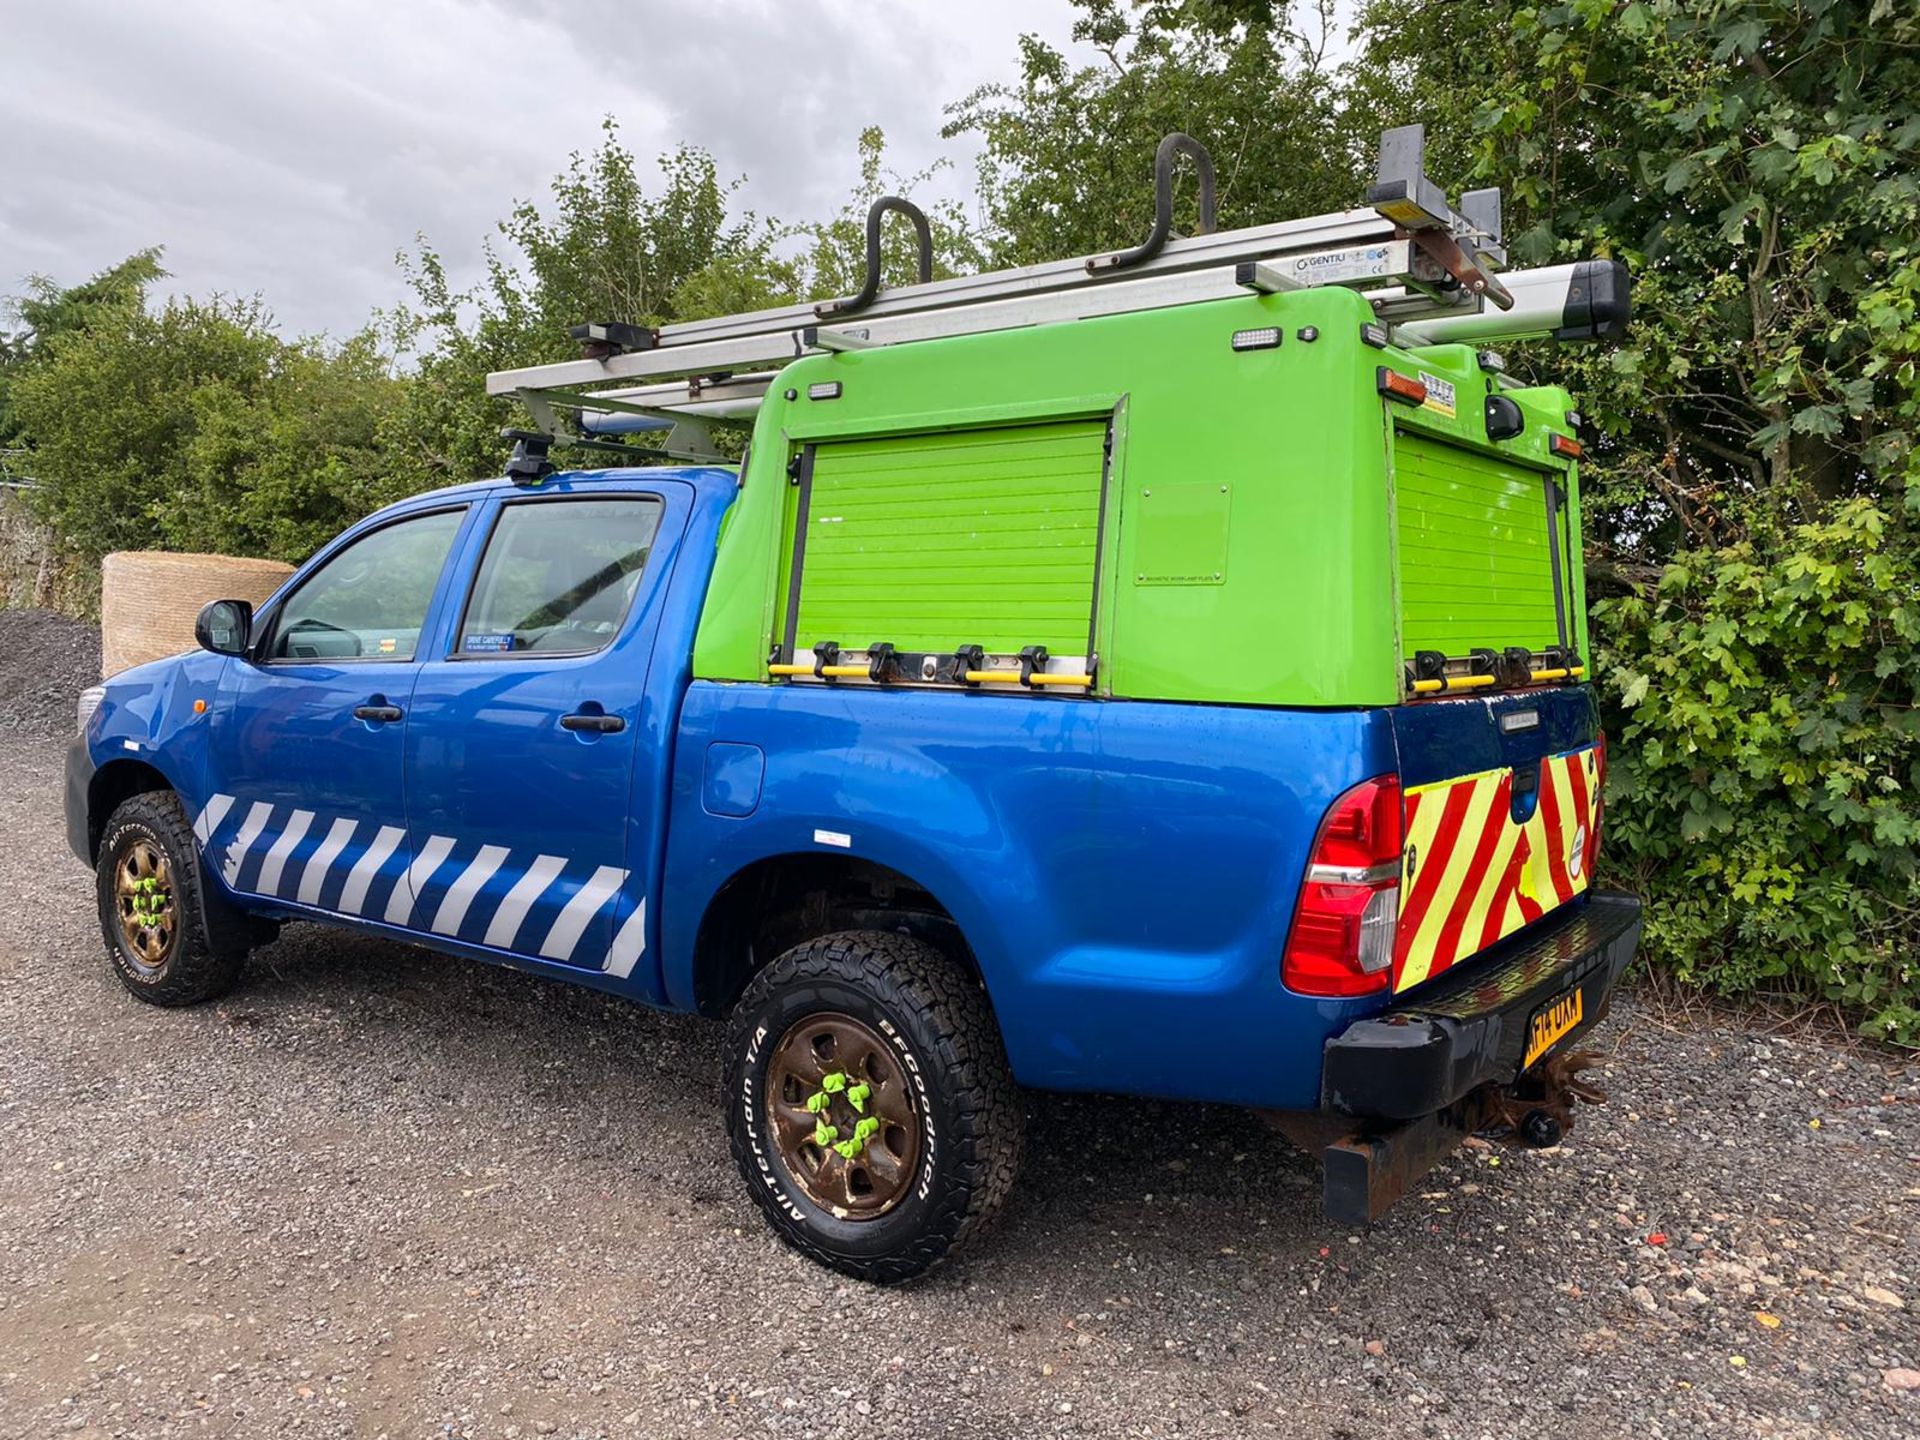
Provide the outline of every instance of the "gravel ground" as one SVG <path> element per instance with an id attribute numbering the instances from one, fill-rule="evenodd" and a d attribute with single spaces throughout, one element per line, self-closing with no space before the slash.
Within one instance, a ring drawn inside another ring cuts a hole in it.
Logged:
<path id="1" fill-rule="evenodd" d="M 66 737 L 72 730 L 80 690 L 99 681 L 102 651 L 97 629 L 48 610 L 0 608 L 0 733 Z"/>
<path id="2" fill-rule="evenodd" d="M 962 1258 L 912 1287 L 883 1291 L 839 1281 L 775 1244 L 745 1197 L 722 1141 L 716 1026 L 388 943 L 291 926 L 222 1003 L 164 1013 L 127 998 L 98 952 L 90 881 L 61 843 L 58 744 L 6 735 L 0 739 L 0 1149 L 0 1435 L 183 1436 L 1220 1436 L 1913 1436 L 1920 1372 L 1920 1067 L 1815 1035 L 1766 1033 L 1729 1019 L 1674 1031 L 1630 999 L 1598 1035 L 1614 1096 L 1553 1153 L 1463 1149 L 1368 1234 L 1331 1228 L 1317 1214 L 1317 1173 L 1251 1116 L 1225 1110 L 1033 1095 L 1029 1161 L 1003 1225 Z"/>

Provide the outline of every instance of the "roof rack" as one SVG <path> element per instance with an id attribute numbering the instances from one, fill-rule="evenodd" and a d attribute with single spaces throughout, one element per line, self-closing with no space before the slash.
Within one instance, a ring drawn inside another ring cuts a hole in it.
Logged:
<path id="1" fill-rule="evenodd" d="M 909 202 L 889 195 L 874 202 L 867 219 L 865 284 L 854 296 L 650 328 L 610 321 L 574 327 L 584 358 L 489 374 L 486 392 L 522 401 L 538 430 L 563 441 L 571 426 L 590 435 L 653 430 L 648 452 L 681 459 L 717 458 L 707 430 L 712 421 L 750 419 L 779 369 L 803 355 L 907 343 L 1325 285 L 1351 286 L 1367 296 L 1378 318 L 1411 344 L 1522 338 L 1611 339 L 1628 319 L 1627 276 L 1617 261 L 1589 261 L 1536 270 L 1506 271 L 1499 190 L 1469 191 L 1456 210 L 1424 172 L 1424 126 L 1411 124 L 1384 133 L 1377 176 L 1364 208 L 1215 233 L 1211 158 L 1197 140 L 1177 133 L 1164 138 L 1155 156 L 1155 224 L 1144 242 L 1128 251 L 932 281 L 930 232 L 923 214 Z M 920 283 L 882 290 L 880 228 L 889 213 L 902 215 L 914 226 Z M 1199 234 L 1172 236 L 1172 167 L 1180 154 L 1193 159 L 1201 180 Z"/>

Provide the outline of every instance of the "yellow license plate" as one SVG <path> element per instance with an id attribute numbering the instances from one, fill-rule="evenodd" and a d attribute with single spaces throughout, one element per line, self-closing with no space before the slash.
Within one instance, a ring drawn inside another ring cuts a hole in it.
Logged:
<path id="1" fill-rule="evenodd" d="M 1529 1067 L 1557 1042 L 1579 1026 L 1584 1018 L 1583 993 L 1577 989 L 1550 1003 L 1534 1014 L 1530 1020 L 1523 1069 Z"/>

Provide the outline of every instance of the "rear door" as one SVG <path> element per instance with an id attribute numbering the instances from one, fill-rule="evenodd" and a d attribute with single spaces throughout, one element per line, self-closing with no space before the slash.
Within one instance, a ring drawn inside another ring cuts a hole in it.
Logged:
<path id="1" fill-rule="evenodd" d="M 1396 707 L 1392 715 L 1400 754 L 1406 832 L 1393 977 L 1396 992 L 1432 978 L 1586 893 L 1598 850 L 1604 747 L 1589 687 L 1572 686 L 1491 697 L 1440 698 Z"/>
<path id="2" fill-rule="evenodd" d="M 659 727 L 642 709 L 668 567 L 652 562 L 686 526 L 692 491 L 684 482 L 598 482 L 575 491 L 504 498 L 486 518 L 458 615 L 443 651 L 427 659 L 414 686 L 405 760 L 409 826 L 419 900 L 413 923 L 420 930 L 528 958 L 628 975 L 644 949 L 646 861 L 629 837 L 653 833 L 649 817 L 666 799 L 650 792 L 652 767 L 635 768 L 636 742 Z"/>
<path id="3" fill-rule="evenodd" d="M 1393 457 L 1402 655 L 1409 660 L 1419 651 L 1433 651 L 1457 660 L 1480 648 L 1501 651 L 1518 645 L 1538 654 L 1570 640 L 1562 493 L 1551 472 L 1436 439 L 1402 426 L 1394 433 Z"/>
<path id="4" fill-rule="evenodd" d="M 1426 434 L 1403 423 L 1393 430 L 1392 448 L 1401 653 L 1418 675 L 1417 658 L 1444 657 L 1448 691 L 1395 707 L 1406 832 L 1393 979 L 1396 991 L 1420 984 L 1579 897 L 1588 889 L 1597 840 L 1604 754 L 1591 695 L 1583 684 L 1496 694 L 1493 658 L 1523 648 L 1533 667 L 1555 668 L 1577 639 L 1579 606 L 1567 544 L 1566 495 L 1557 472 Z"/>

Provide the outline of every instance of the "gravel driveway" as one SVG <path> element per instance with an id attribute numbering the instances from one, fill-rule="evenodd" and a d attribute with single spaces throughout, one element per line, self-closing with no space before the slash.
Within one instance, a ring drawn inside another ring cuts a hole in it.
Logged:
<path id="1" fill-rule="evenodd" d="M 251 1436 L 1212 1436 L 1909 1436 L 1920 1432 L 1920 1392 L 1897 1389 L 1920 1364 L 1920 1069 L 1869 1051 L 1720 1022 L 1678 1033 L 1629 1002 L 1600 1033 L 1615 1097 L 1550 1154 L 1464 1149 L 1369 1234 L 1330 1228 L 1317 1214 L 1317 1175 L 1254 1118 L 1227 1110 L 1033 1095 L 1029 1162 L 1001 1228 L 927 1281 L 889 1292 L 839 1281 L 771 1241 L 725 1156 L 715 1026 L 387 943 L 291 926 L 226 1001 L 182 1013 L 141 1007 L 112 980 L 95 936 L 91 882 L 61 842 L 59 740 L 1 733 L 0 739 L 0 1245 L 0 1435 Z"/>

